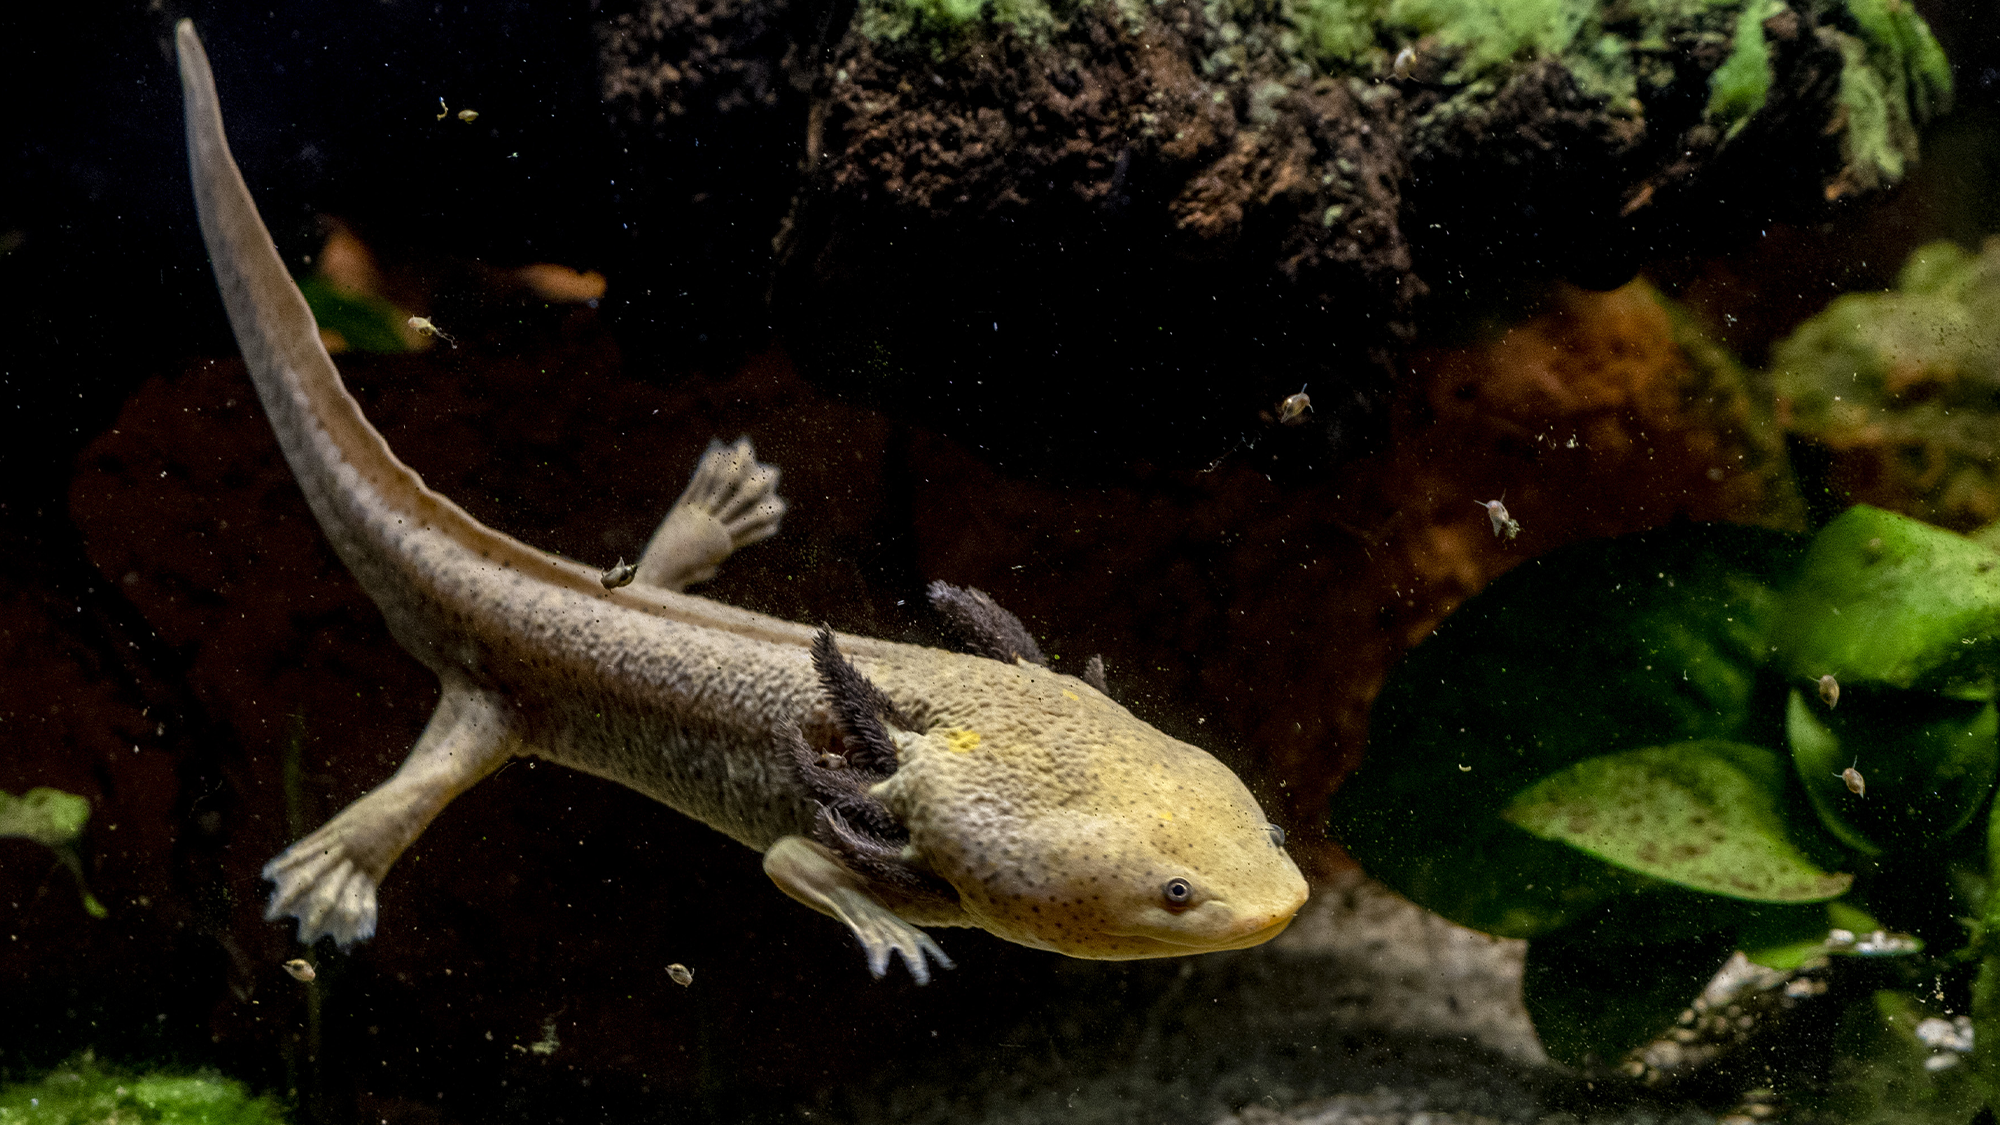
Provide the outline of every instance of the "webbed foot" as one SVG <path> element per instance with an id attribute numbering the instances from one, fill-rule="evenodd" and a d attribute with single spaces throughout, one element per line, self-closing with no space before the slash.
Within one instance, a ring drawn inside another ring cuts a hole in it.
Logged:
<path id="1" fill-rule="evenodd" d="M 345 808 L 331 820 L 265 865 L 261 874 L 276 885 L 266 910 L 267 921 L 290 916 L 298 919 L 298 940 L 305 945 L 327 935 L 344 945 L 373 936 L 377 919 L 377 888 L 397 858 L 451 800 L 505 762 L 520 746 L 502 705 L 481 691 L 448 683 L 428 726 L 395 775 Z"/>
<path id="2" fill-rule="evenodd" d="M 728 446 L 712 440 L 686 488 L 653 535 L 637 565 L 635 581 L 676 591 L 713 577 L 718 567 L 733 552 L 775 534 L 787 506 L 776 493 L 780 470 L 757 459 L 747 436 Z"/>
<path id="3" fill-rule="evenodd" d="M 298 920 L 298 942 L 309 945 L 322 936 L 331 936 L 342 946 L 372 937 L 376 927 L 378 878 L 362 869 L 341 838 L 337 819 L 296 843 L 264 866 L 261 875 L 276 884 L 264 916 L 272 922 L 290 915 Z"/>
<path id="4" fill-rule="evenodd" d="M 865 950 L 870 971 L 877 979 L 886 975 L 892 953 L 901 958 L 918 985 L 929 983 L 929 962 L 934 960 L 941 968 L 953 968 L 953 962 L 927 934 L 896 914 L 871 894 L 862 879 L 841 863 L 831 850 L 802 836 L 781 837 L 765 854 L 764 870 L 787 895 L 846 924 Z"/>

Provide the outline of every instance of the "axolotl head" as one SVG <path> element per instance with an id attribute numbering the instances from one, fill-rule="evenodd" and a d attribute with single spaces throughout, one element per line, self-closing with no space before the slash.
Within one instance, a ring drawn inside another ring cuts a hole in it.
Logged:
<path id="1" fill-rule="evenodd" d="M 1237 776 L 1208 753 L 1162 734 L 1079 680 L 1026 664 L 968 659 L 957 667 L 952 689 L 938 694 L 926 731 L 896 734 L 900 769 L 879 792 L 908 828 L 913 856 L 953 886 L 970 921 L 1007 940 L 1084 959 L 1127 959 L 1173 956 L 1254 946 L 1279 935 L 1306 900 L 1307 884 L 1283 846 L 1284 839 Z"/>

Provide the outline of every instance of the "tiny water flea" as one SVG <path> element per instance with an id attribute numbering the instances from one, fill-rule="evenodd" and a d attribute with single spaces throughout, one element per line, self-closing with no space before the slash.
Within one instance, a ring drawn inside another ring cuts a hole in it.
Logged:
<path id="1" fill-rule="evenodd" d="M 1855 763 L 1837 775 L 1845 784 L 1849 791 L 1858 797 L 1865 797 L 1866 782 L 1864 777 L 1858 769 L 1858 758 Z"/>
<path id="2" fill-rule="evenodd" d="M 434 336 L 444 341 L 453 347 L 457 347 L 455 338 L 436 326 L 429 318 L 420 316 L 410 316 L 406 322 L 409 327 L 424 336 Z"/>
<path id="3" fill-rule="evenodd" d="M 626 563 L 621 557 L 616 565 L 603 571 L 598 578 L 605 589 L 617 589 L 631 584 L 636 577 L 638 568 L 636 563 Z"/>
<path id="4" fill-rule="evenodd" d="M 313 966 L 303 959 L 292 959 L 283 963 L 282 967 L 295 979 L 302 982 L 310 983 L 316 979 L 316 972 Z"/>
<path id="5" fill-rule="evenodd" d="M 683 987 L 687 987 L 691 985 L 693 978 L 692 972 L 685 965 L 674 963 L 667 966 L 666 970 L 669 977 L 674 983 Z"/>
<path id="6" fill-rule="evenodd" d="M 468 124 L 475 122 L 480 115 L 478 111 L 470 108 L 460 109 L 456 115 L 459 120 Z"/>
<path id="7" fill-rule="evenodd" d="M 1521 529 L 1519 522 L 1511 517 L 1502 500 L 1475 501 L 1476 504 L 1484 509 L 1488 515 L 1494 535 L 1511 541 L 1517 537 Z"/>
<path id="8" fill-rule="evenodd" d="M 1840 695 L 1840 686 L 1835 676 L 1831 674 L 1825 674 L 1820 677 L 1817 682 L 1819 697 L 1829 710 L 1836 708 Z"/>
<path id="9" fill-rule="evenodd" d="M 1305 414 L 1311 410 L 1311 399 L 1305 392 L 1305 385 L 1302 385 L 1301 390 L 1288 396 L 1279 403 L 1277 421 L 1282 425 L 1297 425 L 1304 421 Z"/>

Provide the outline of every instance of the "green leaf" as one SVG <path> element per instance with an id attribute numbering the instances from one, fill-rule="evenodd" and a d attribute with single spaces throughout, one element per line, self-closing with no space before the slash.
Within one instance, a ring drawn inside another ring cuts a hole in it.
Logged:
<path id="1" fill-rule="evenodd" d="M 2000 768 L 2000 717 L 1993 703 L 1946 698 L 1927 693 L 1865 688 L 1843 692 L 1839 706 L 1830 710 L 1795 688 L 1787 705 L 1787 733 L 1796 770 L 1821 821 L 1847 845 L 1875 856 L 1894 850 L 1928 849 L 1964 829 L 1988 798 Z M 1851 767 L 1859 776 L 1864 793 L 1854 793 L 1842 776 Z"/>
<path id="2" fill-rule="evenodd" d="M 1501 814 L 1517 792 L 1580 761 L 1626 748 L 1708 738 L 1777 743 L 1775 707 L 1761 728 L 1752 702 L 1770 614 L 1805 547 L 1801 539 L 1759 529 L 1722 525 L 1682 525 L 1632 536 L 1577 544 L 1524 563 L 1463 606 L 1395 670 L 1375 706 L 1368 758 L 1334 797 L 1330 829 L 1369 872 L 1420 904 L 1473 929 L 1528 938 L 1571 924 L 1608 899 L 1655 885 L 1651 879 L 1516 827 Z"/>
<path id="3" fill-rule="evenodd" d="M 37 787 L 18 797 L 0 791 L 0 836 L 25 838 L 53 848 L 69 847 L 80 837 L 90 812 L 90 803 L 86 798 L 51 788 Z"/>
<path id="4" fill-rule="evenodd" d="M 1815 537 L 1797 580 L 1785 593 L 1770 635 L 1779 665 L 1795 683 L 1835 675 L 1844 694 L 1859 684 L 1876 684 L 1933 691 L 1963 699 L 1993 700 L 2000 661 L 2000 554 L 1969 538 L 1862 504 L 1841 515 Z"/>
<path id="5" fill-rule="evenodd" d="M 1853 876 L 1827 873 L 1811 863 L 1789 839 L 1780 806 L 1785 781 L 1783 760 L 1774 751 L 1715 739 L 1640 749 L 1590 758 L 1547 777 L 1518 794 L 1501 815 L 1539 837 L 1563 842 L 1622 868 L 1705 893 L 1760 902 L 1796 903 L 1825 901 L 1847 892 Z"/>
<path id="6" fill-rule="evenodd" d="M 1584 926 L 1562 934 L 1530 940 L 1524 970 L 1522 999 L 1551 1059 L 1569 1066 L 1610 1065 L 1626 1052 L 1668 1031 L 1728 958 L 1732 945 L 1725 936 L 1712 934 L 1684 940 L 1653 943 L 1603 942 L 1594 927 Z"/>
<path id="7" fill-rule="evenodd" d="M 381 297 L 342 289 L 322 274 L 316 273 L 299 282 L 299 288 L 321 330 L 337 333 L 350 349 L 363 352 L 404 353 L 416 350 L 406 324 L 409 314 Z"/>
<path id="8" fill-rule="evenodd" d="M 0 791 L 0 837 L 24 838 L 50 847 L 76 880 L 84 908 L 92 917 L 101 919 L 108 916 L 108 911 L 88 889 L 76 846 L 90 814 L 90 804 L 87 798 L 51 788 L 38 787 L 19 797 Z"/>

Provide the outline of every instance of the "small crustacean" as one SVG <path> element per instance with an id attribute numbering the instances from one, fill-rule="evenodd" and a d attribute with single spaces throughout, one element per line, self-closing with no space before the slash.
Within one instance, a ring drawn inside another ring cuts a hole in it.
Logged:
<path id="1" fill-rule="evenodd" d="M 1824 674 L 1817 681 L 1818 695 L 1829 711 L 1836 707 L 1840 697 L 1840 686 L 1835 676 L 1831 674 Z"/>
<path id="2" fill-rule="evenodd" d="M 599 577 L 600 582 L 605 589 L 615 589 L 629 585 L 634 581 L 638 570 L 637 564 L 628 564 L 620 557 L 618 563 L 602 572 Z"/>
<path id="3" fill-rule="evenodd" d="M 1311 410 L 1311 399 L 1305 392 L 1305 385 L 1302 384 L 1301 390 L 1284 398 L 1278 406 L 1277 420 L 1280 425 L 1296 425 L 1302 422 L 1306 413 Z"/>
<path id="4" fill-rule="evenodd" d="M 480 115 L 479 111 L 468 108 L 459 110 L 456 116 L 461 122 L 469 124 L 475 122 Z"/>
<path id="5" fill-rule="evenodd" d="M 693 978 L 692 972 L 685 965 L 674 963 L 667 966 L 666 971 L 670 980 L 683 987 L 687 987 L 691 985 Z"/>
<path id="6" fill-rule="evenodd" d="M 309 983 L 316 979 L 316 972 L 313 966 L 305 960 L 296 958 L 284 962 L 282 966 L 288 974 L 298 981 Z"/>
<path id="7" fill-rule="evenodd" d="M 1842 771 L 1837 775 L 1845 784 L 1849 791 L 1858 797 L 1865 797 L 1866 782 L 1861 772 L 1856 767 L 1858 763 L 1858 757 L 1854 764 Z"/>
<path id="8" fill-rule="evenodd" d="M 1412 79 L 1414 70 L 1419 58 L 1417 50 L 1413 44 L 1406 44 L 1395 54 L 1392 66 L 1392 73 L 1398 81 L 1408 81 Z"/>
<path id="9" fill-rule="evenodd" d="M 434 324 L 429 318 L 420 316 L 410 316 L 406 322 L 409 327 L 424 336 L 434 336 L 444 341 L 453 347 L 457 347 L 455 339 Z"/>
<path id="10" fill-rule="evenodd" d="M 848 760 L 844 754 L 829 752 L 822 752 L 816 759 L 818 765 L 824 769 L 837 770 L 847 768 Z"/>
<path id="11" fill-rule="evenodd" d="M 1487 512 L 1494 535 L 1511 541 L 1517 537 L 1521 529 L 1519 522 L 1511 517 L 1502 500 L 1474 501 Z"/>

